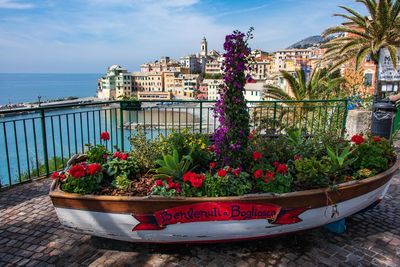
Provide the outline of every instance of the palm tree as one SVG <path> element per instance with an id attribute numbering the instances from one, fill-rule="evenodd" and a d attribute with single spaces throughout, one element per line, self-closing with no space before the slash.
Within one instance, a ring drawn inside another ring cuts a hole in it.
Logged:
<path id="1" fill-rule="evenodd" d="M 369 55 L 377 66 L 379 59 L 380 48 L 387 48 L 390 54 L 391 59 L 396 69 L 398 64 L 397 55 L 397 48 L 400 44 L 400 0 L 355 0 L 364 5 L 368 12 L 368 16 L 364 16 L 352 9 L 344 6 L 340 6 L 347 14 L 333 14 L 337 16 L 347 19 L 342 25 L 329 28 L 323 33 L 324 37 L 334 37 L 323 46 L 327 49 L 324 60 L 333 62 L 332 70 L 347 62 L 355 60 L 355 68 L 358 69 L 362 61 Z"/>
<path id="2" fill-rule="evenodd" d="M 339 96 L 340 92 L 340 85 L 343 81 L 343 79 L 337 72 L 333 73 L 329 73 L 327 69 L 315 69 L 307 80 L 305 71 L 301 70 L 296 70 L 295 75 L 293 75 L 289 72 L 285 71 L 280 71 L 284 79 L 285 79 L 289 86 L 290 93 L 285 92 L 283 88 L 278 87 L 274 85 L 265 85 L 265 97 L 266 97 L 278 100 L 308 100 L 325 99 Z"/>

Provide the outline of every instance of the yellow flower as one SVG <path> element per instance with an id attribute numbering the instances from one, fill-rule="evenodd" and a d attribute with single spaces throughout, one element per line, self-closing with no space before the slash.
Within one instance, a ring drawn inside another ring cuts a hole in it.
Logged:
<path id="1" fill-rule="evenodd" d="M 363 177 L 370 177 L 372 175 L 372 171 L 366 168 L 362 169 L 361 168 L 358 172 L 359 175 Z"/>

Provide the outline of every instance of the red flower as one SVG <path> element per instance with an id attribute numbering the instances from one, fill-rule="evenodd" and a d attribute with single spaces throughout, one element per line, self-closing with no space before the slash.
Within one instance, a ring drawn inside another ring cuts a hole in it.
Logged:
<path id="1" fill-rule="evenodd" d="M 100 136 L 100 139 L 106 141 L 110 140 L 110 136 L 108 132 L 102 132 Z"/>
<path id="2" fill-rule="evenodd" d="M 216 167 L 216 163 L 215 162 L 211 162 L 210 164 L 210 168 L 213 169 Z"/>
<path id="3" fill-rule="evenodd" d="M 217 173 L 219 177 L 225 177 L 227 175 L 227 171 L 223 169 L 220 169 Z"/>
<path id="4" fill-rule="evenodd" d="M 271 182 L 270 181 L 274 180 L 275 176 L 275 174 L 273 172 L 269 171 L 266 172 L 265 181 L 264 179 L 265 183 Z"/>
<path id="5" fill-rule="evenodd" d="M 103 159 L 107 159 L 108 155 L 107 154 L 103 154 Z"/>
<path id="6" fill-rule="evenodd" d="M 228 167 L 228 170 L 227 171 L 231 173 L 233 169 L 231 168 L 233 167 Z"/>
<path id="7" fill-rule="evenodd" d="M 262 159 L 262 154 L 258 152 L 254 151 L 252 157 L 253 155 L 253 160 L 256 161 L 260 159 L 261 157 Z"/>
<path id="8" fill-rule="evenodd" d="M 113 154 L 113 158 L 118 158 L 120 160 L 127 160 L 129 156 L 127 153 L 122 153 L 119 151 L 118 151 Z"/>
<path id="9" fill-rule="evenodd" d="M 70 171 L 68 171 L 71 176 L 76 179 L 78 179 L 85 176 L 85 170 L 83 166 L 81 165 L 74 165 L 68 170 Z"/>
<path id="10" fill-rule="evenodd" d="M 208 151 L 213 152 L 215 152 L 215 144 L 212 144 L 212 145 L 208 147 Z"/>
<path id="11" fill-rule="evenodd" d="M 193 172 L 186 172 L 183 176 L 183 181 L 186 182 L 190 182 L 197 174 Z"/>
<path id="12" fill-rule="evenodd" d="M 155 182 L 155 186 L 164 186 L 165 185 L 163 181 L 161 180 L 156 180 Z"/>
<path id="13" fill-rule="evenodd" d="M 122 153 L 118 151 L 113 154 L 113 158 L 120 158 L 122 154 Z"/>
<path id="14" fill-rule="evenodd" d="M 252 134 L 251 136 L 250 134 L 248 137 L 249 140 L 252 140 L 253 138 Z"/>
<path id="15" fill-rule="evenodd" d="M 286 174 L 288 171 L 288 167 L 284 164 L 279 164 L 276 168 L 276 172 L 277 172 L 281 174 Z"/>
<path id="16" fill-rule="evenodd" d="M 65 173 L 61 173 L 59 176 L 60 181 L 64 181 L 66 178 L 66 177 Z"/>
<path id="17" fill-rule="evenodd" d="M 87 166 L 87 173 L 90 175 L 95 175 L 99 174 L 102 170 L 102 169 L 101 165 L 97 163 L 94 163 Z"/>
<path id="18" fill-rule="evenodd" d="M 294 159 L 295 161 L 300 160 L 302 159 L 302 155 L 298 154 L 294 156 Z"/>
<path id="19" fill-rule="evenodd" d="M 377 142 L 378 143 L 382 141 L 382 138 L 378 136 L 374 136 L 373 138 L 373 142 Z"/>
<path id="20" fill-rule="evenodd" d="M 60 177 L 58 176 L 60 176 L 58 172 L 54 172 L 51 177 L 51 178 L 55 180 L 56 179 Z"/>
<path id="21" fill-rule="evenodd" d="M 205 178 L 206 177 L 202 174 L 199 174 L 194 177 L 193 177 L 191 181 L 190 181 L 193 187 L 198 188 L 200 188 L 201 187 L 203 182 Z"/>
<path id="22" fill-rule="evenodd" d="M 119 159 L 122 160 L 128 160 L 129 155 L 126 153 L 121 153 L 121 155 Z"/>
<path id="23" fill-rule="evenodd" d="M 257 179 L 261 178 L 263 175 L 263 171 L 261 170 L 256 170 L 253 174 L 253 176 Z"/>
<path id="24" fill-rule="evenodd" d="M 178 183 L 172 182 L 172 180 L 169 180 L 168 183 L 168 190 L 176 189 L 175 190 L 177 193 L 181 193 L 182 192 L 181 187 L 182 186 Z"/>
<path id="25" fill-rule="evenodd" d="M 366 140 L 364 140 L 363 136 L 357 134 L 355 135 L 351 138 L 351 142 L 353 142 L 357 145 L 363 144 L 362 143 Z"/>
<path id="26" fill-rule="evenodd" d="M 274 161 L 272 165 L 276 168 L 280 163 L 276 161 L 275 162 Z"/>
<path id="27" fill-rule="evenodd" d="M 235 176 L 239 176 L 241 172 L 240 168 L 238 168 L 234 170 L 233 173 Z"/>
<path id="28" fill-rule="evenodd" d="M 255 135 L 256 131 L 253 129 L 251 132 L 252 135 Z"/>

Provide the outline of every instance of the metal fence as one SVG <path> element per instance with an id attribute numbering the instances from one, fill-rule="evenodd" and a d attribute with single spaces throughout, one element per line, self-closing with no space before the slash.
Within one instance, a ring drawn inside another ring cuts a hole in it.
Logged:
<path id="1" fill-rule="evenodd" d="M 170 132 L 186 129 L 195 132 L 210 134 L 218 127 L 218 121 L 213 112 L 214 101 L 146 101 L 136 102 L 110 101 L 103 102 L 56 106 L 49 106 L 16 110 L 0 111 L 0 180 L 2 188 L 8 186 L 43 176 L 48 176 L 52 171 L 64 168 L 66 162 L 73 154 L 85 152 L 86 144 L 97 145 L 100 141 L 100 132 L 105 131 L 110 132 L 110 139 L 106 145 L 112 152 L 118 148 L 122 150 L 130 150 L 129 138 L 137 133 L 139 128 L 145 131 L 148 138 L 156 138 L 161 135 L 167 136 Z M 248 101 L 248 108 L 251 119 L 251 128 L 260 130 L 264 134 L 270 135 L 281 134 L 289 127 L 301 128 L 306 133 L 311 134 L 317 131 L 335 131 L 339 134 L 343 134 L 347 113 L 347 100 L 328 100 L 326 101 Z"/>

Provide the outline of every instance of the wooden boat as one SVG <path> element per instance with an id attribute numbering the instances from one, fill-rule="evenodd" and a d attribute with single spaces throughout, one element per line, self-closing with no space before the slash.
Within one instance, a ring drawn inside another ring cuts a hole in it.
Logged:
<path id="1" fill-rule="evenodd" d="M 66 228 L 82 233 L 113 239 L 136 242 L 167 243 L 216 242 L 262 238 L 291 233 L 321 226 L 340 220 L 378 203 L 384 196 L 390 184 L 391 179 L 400 166 L 399 160 L 390 169 L 373 177 L 358 181 L 354 181 L 341 184 L 334 188 L 319 189 L 295 192 L 277 195 L 271 194 L 258 194 L 235 197 L 221 197 L 217 198 L 201 197 L 186 198 L 182 197 L 169 198 L 152 196 L 146 197 L 81 195 L 66 193 L 60 190 L 57 181 L 51 185 L 50 196 L 60 221 Z"/>

